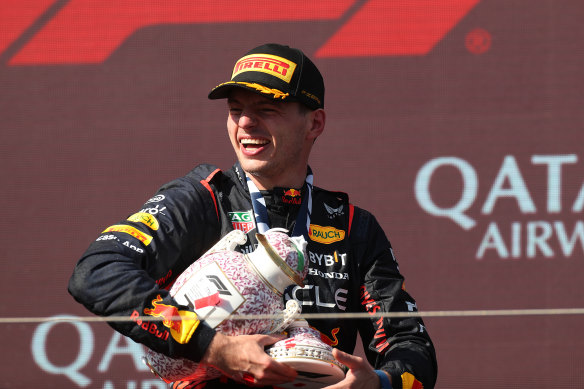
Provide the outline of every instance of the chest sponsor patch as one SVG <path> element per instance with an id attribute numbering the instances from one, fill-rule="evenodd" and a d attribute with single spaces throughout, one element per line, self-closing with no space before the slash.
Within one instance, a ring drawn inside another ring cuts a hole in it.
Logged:
<path id="1" fill-rule="evenodd" d="M 289 204 L 294 204 L 298 205 L 301 204 L 302 200 L 301 193 L 299 190 L 295 189 L 291 189 L 287 190 L 283 193 L 282 200 L 284 203 Z"/>
<path id="2" fill-rule="evenodd" d="M 331 226 L 325 226 L 325 227 L 311 223 L 309 231 L 309 238 L 314 241 L 320 243 L 329 244 L 343 240 L 345 236 L 345 231 L 337 229 Z"/>
<path id="3" fill-rule="evenodd" d="M 246 233 L 250 231 L 255 227 L 253 215 L 251 210 L 246 211 L 236 212 L 229 212 L 228 214 L 231 222 L 234 229 L 240 230 Z"/>

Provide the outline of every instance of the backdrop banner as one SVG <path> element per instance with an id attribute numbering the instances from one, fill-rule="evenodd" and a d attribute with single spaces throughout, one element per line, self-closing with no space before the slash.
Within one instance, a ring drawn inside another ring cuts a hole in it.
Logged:
<path id="1" fill-rule="evenodd" d="M 509 0 L 334 0 L 284 2 L 264 1 L 3 0 L 0 5 L 0 164 L 3 203 L 1 245 L 3 273 L 0 325 L 3 355 L 0 388 L 42 387 L 47 388 L 153 389 L 166 387 L 139 361 L 145 348 L 119 335 L 103 322 L 61 320 L 62 316 L 84 318 L 92 316 L 67 293 L 67 283 L 78 258 L 103 229 L 137 212 L 160 186 L 206 161 L 227 170 L 236 161 L 225 129 L 226 101 L 207 100 L 208 91 L 228 78 L 236 60 L 253 47 L 272 41 L 300 48 L 319 66 L 325 79 L 327 122 L 324 134 L 317 140 L 310 163 L 318 186 L 349 193 L 351 202 L 372 212 L 386 231 L 420 312 L 440 312 L 424 319 L 436 346 L 439 365 L 437 388 L 584 388 L 583 312 L 568 309 L 583 308 L 584 260 L 584 76 L 584 3 L 580 0 L 545 1 Z M 164 212 L 154 206 L 146 212 Z"/>

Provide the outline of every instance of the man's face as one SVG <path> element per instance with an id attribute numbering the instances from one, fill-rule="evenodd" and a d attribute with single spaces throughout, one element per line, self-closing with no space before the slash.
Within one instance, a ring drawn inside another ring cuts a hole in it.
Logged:
<path id="1" fill-rule="evenodd" d="M 301 175 L 303 181 L 312 139 L 307 139 L 307 135 L 311 126 L 310 113 L 300 109 L 299 103 L 276 101 L 244 89 L 234 88 L 228 99 L 229 113 L 227 123 L 229 137 L 238 159 L 244 170 L 258 178 L 280 186 L 291 185 L 294 177 Z"/>

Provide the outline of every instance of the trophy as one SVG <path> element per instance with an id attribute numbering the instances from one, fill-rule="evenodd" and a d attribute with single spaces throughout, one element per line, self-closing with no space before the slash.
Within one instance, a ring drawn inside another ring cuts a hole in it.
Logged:
<path id="1" fill-rule="evenodd" d="M 294 322 L 301 310 L 299 303 L 293 299 L 284 304 L 283 291 L 290 285 L 304 286 L 303 281 L 308 271 L 306 248 L 307 243 L 303 237 L 289 237 L 285 229 L 275 228 L 267 231 L 263 234 L 256 234 L 258 246 L 252 253 L 246 254 L 234 251 L 235 247 L 244 244 L 248 238 L 243 231 L 235 230 L 229 233 L 181 274 L 170 289 L 170 295 L 180 304 L 185 305 L 196 312 L 199 319 L 204 321 L 217 331 L 227 335 L 268 334 L 280 333 L 292 325 L 291 329 L 303 327 Z M 204 381 L 221 377 L 222 373 L 216 368 L 184 358 L 172 358 L 149 349 L 143 360 L 153 373 L 167 383 L 178 381 Z M 265 315 L 269 318 L 239 319 L 232 315 Z M 295 358 L 293 368 L 297 365 L 303 369 Z M 333 354 L 324 363 L 328 366 Z M 320 341 L 322 347 L 331 347 Z"/>

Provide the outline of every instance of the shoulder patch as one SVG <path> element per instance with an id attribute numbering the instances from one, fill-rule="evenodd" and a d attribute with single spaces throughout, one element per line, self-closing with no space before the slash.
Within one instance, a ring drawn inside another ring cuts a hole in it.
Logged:
<path id="1" fill-rule="evenodd" d="M 142 232 L 134 227 L 127 225 L 112 225 L 104 230 L 102 233 L 111 232 L 119 232 L 128 234 L 132 236 L 140 241 L 145 245 L 149 245 L 153 238 L 149 235 Z"/>
<path id="2" fill-rule="evenodd" d="M 159 229 L 159 223 L 157 219 L 151 214 L 146 212 L 137 212 L 129 217 L 127 220 L 132 222 L 141 223 L 145 224 L 147 226 L 151 229 L 155 231 Z"/>

